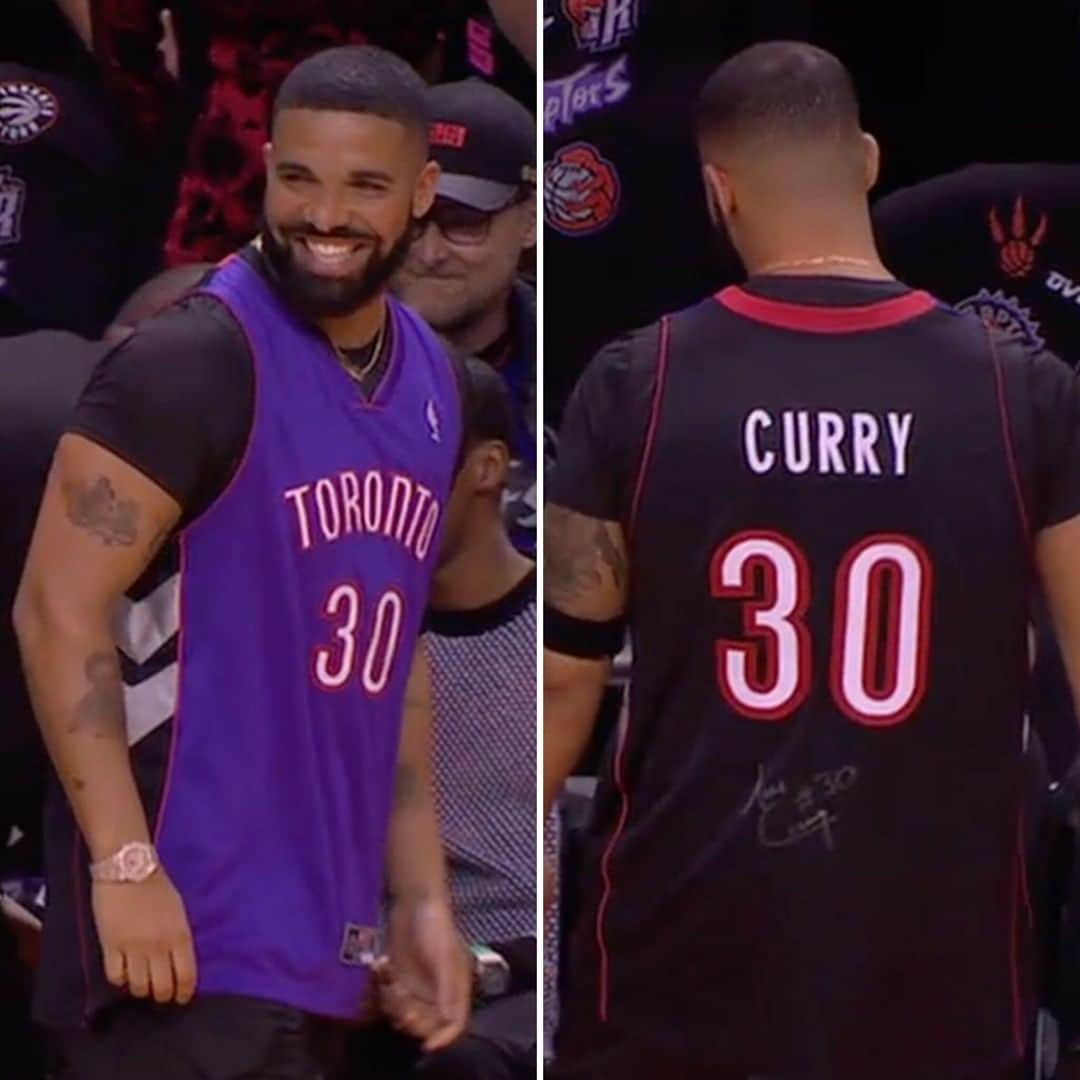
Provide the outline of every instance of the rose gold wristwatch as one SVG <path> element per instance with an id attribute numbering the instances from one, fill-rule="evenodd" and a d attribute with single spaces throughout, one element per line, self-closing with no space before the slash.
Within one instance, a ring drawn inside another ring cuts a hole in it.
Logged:
<path id="1" fill-rule="evenodd" d="M 160 865 L 154 848 L 150 843 L 132 842 L 125 845 L 113 855 L 90 865 L 91 879 L 96 882 L 125 883 L 140 883 L 148 879 Z"/>

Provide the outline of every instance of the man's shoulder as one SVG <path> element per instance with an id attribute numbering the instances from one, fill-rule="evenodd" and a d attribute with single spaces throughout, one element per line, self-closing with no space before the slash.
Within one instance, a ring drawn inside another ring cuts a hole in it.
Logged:
<path id="1" fill-rule="evenodd" d="M 194 356 L 206 350 L 216 351 L 226 347 L 247 351 L 247 340 L 240 325 L 223 300 L 212 294 L 197 290 L 157 314 L 139 323 L 135 333 L 119 347 L 128 351 L 153 353 L 163 348 L 169 350 L 180 349 Z"/>
<path id="2" fill-rule="evenodd" d="M 1080 166 L 1027 163 L 976 163 L 896 190 L 876 201 L 873 210 L 875 223 L 887 223 L 898 218 L 923 217 L 929 213 L 951 213 L 968 205 L 987 211 L 994 206 L 1004 222 L 1013 211 L 1017 197 L 1056 202 L 1060 194 L 1073 193 L 1080 182 Z"/>
<path id="3" fill-rule="evenodd" d="M 1018 372 L 1041 379 L 1074 381 L 1077 375 L 1072 368 L 1054 352 L 1042 346 L 1036 346 L 1018 337 L 994 328 L 987 328 L 987 339 L 996 360 L 1006 374 Z"/>

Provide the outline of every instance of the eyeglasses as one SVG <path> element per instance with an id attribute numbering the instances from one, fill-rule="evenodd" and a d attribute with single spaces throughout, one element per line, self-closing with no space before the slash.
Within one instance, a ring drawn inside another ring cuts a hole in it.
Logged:
<path id="1" fill-rule="evenodd" d="M 478 246 L 486 242 L 489 237 L 493 220 L 500 214 L 528 199 L 531 189 L 523 189 L 506 206 L 494 211 L 483 211 L 446 199 L 438 198 L 427 215 L 420 222 L 421 230 L 433 224 L 448 243 L 464 246 Z"/>

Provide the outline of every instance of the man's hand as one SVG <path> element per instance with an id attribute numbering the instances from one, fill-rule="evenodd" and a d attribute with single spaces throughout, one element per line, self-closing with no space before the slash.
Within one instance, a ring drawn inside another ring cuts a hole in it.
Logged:
<path id="1" fill-rule="evenodd" d="M 188 1004 L 195 992 L 197 972 L 192 936 L 182 899 L 163 869 L 159 868 L 146 881 L 139 883 L 94 883 L 92 895 L 95 921 L 101 944 L 106 975 L 112 986 L 125 987 L 136 998 L 152 997 L 158 1003 Z"/>
<path id="2" fill-rule="evenodd" d="M 380 999 L 384 1010 L 395 1026 L 420 1040 L 426 1053 L 442 1049 L 456 1040 L 465 1029 L 471 1005 L 471 967 L 468 951 L 457 929 L 448 905 L 440 900 L 425 900 L 412 903 L 398 902 L 391 907 L 388 930 L 388 969 L 382 969 Z"/>

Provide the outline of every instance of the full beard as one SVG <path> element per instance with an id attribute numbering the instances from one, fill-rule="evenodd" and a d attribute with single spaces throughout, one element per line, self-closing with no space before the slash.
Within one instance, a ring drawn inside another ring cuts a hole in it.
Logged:
<path id="1" fill-rule="evenodd" d="M 352 313 L 385 291 L 391 279 L 404 263 L 412 244 L 416 222 L 411 222 L 387 251 L 380 240 L 375 240 L 366 263 L 356 274 L 341 278 L 331 278 L 311 273 L 298 264 L 291 246 L 291 240 L 301 237 L 336 239 L 370 239 L 369 235 L 360 235 L 346 229 L 320 233 L 309 228 L 295 228 L 281 231 L 281 237 L 263 221 L 260 234 L 262 250 L 282 291 L 290 303 L 312 320 L 343 317 Z"/>

